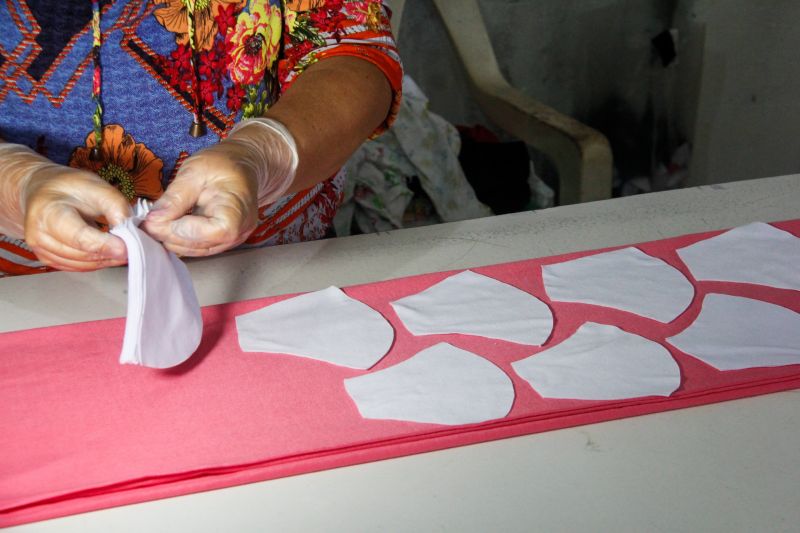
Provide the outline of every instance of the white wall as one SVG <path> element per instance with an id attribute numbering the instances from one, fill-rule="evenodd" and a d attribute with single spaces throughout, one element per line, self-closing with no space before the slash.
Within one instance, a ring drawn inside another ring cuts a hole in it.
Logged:
<path id="1" fill-rule="evenodd" d="M 648 65 L 650 61 L 650 38 L 667 25 L 671 16 L 673 1 L 659 0 L 480 0 L 480 6 L 502 69 L 512 83 L 562 112 L 578 116 L 591 114 L 595 107 L 612 96 L 619 96 L 631 102 L 633 109 L 642 110 L 646 96 Z M 449 119 L 468 119 L 471 110 L 456 59 L 436 11 L 429 0 L 407 0 L 400 38 L 400 45 L 408 71 L 429 93 L 433 104 Z"/>
<path id="2" fill-rule="evenodd" d="M 627 153 L 643 154 L 642 160 L 634 162 L 649 171 L 649 128 L 642 132 L 654 71 L 660 69 L 653 61 L 650 39 L 669 25 L 674 7 L 672 0 L 480 0 L 480 5 L 501 69 L 512 84 L 541 101 L 592 126 L 614 129 L 612 134 L 624 137 L 615 145 Z M 415 79 L 430 98 L 432 109 L 456 124 L 485 123 L 485 119 L 470 101 L 466 80 L 437 13 L 430 0 L 407 0 L 399 41 L 407 72 Z"/>
<path id="3" fill-rule="evenodd" d="M 672 148 L 680 140 L 689 140 L 693 146 L 689 185 L 800 172 L 800 0 L 479 0 L 502 69 L 512 83 L 534 97 L 607 133 L 626 160 L 619 164 L 642 169 L 649 164 L 653 137 L 667 138 Z M 436 12 L 429 0 L 407 0 L 399 41 L 406 68 L 430 97 L 432 109 L 456 124 L 486 122 L 469 97 L 466 80 Z M 671 25 L 679 29 L 678 62 L 666 70 L 654 59 L 650 39 Z"/>
<path id="4" fill-rule="evenodd" d="M 454 124 L 485 122 L 485 118 L 480 113 L 470 99 L 466 84 L 467 80 L 437 12 L 431 0 L 405 0 L 405 4 L 400 32 L 397 39 L 405 70 L 418 84 L 430 99 L 430 105 L 433 110 Z"/>
<path id="5" fill-rule="evenodd" d="M 800 2 L 792 0 L 680 0 L 675 21 L 681 32 L 681 59 L 678 89 L 675 93 L 680 128 L 685 131 L 694 145 L 689 182 L 693 185 L 800 172 L 800 27 Z"/>

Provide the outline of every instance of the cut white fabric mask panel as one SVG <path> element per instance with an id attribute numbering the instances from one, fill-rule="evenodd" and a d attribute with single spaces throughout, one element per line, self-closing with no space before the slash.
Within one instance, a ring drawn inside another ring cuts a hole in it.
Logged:
<path id="1" fill-rule="evenodd" d="M 761 221 L 732 229 L 719 235 L 677 250 L 679 256 L 697 280 L 736 282 L 758 284 L 779 288 L 800 290 L 800 239 L 789 233 Z"/>
<path id="2" fill-rule="evenodd" d="M 668 338 L 668 342 L 680 350 L 720 370 L 734 370 L 758 367 L 770 367 L 795 364 L 800 364 L 800 314 L 783 307 L 753 299 L 719 294 L 708 294 L 703 301 L 700 314 L 692 324 L 678 335 Z"/>
<path id="3" fill-rule="evenodd" d="M 338 288 L 333 286 L 326 289 L 297 296 L 236 317 L 236 322 L 240 347 L 244 352 L 263 352 L 287 354 L 314 359 L 355 369 L 368 369 L 380 360 L 389 350 L 394 339 L 394 330 L 381 314 L 363 303 L 348 296 Z"/>
<path id="4" fill-rule="evenodd" d="M 596 254 L 561 263 L 543 266 L 542 271 L 546 291 L 551 300 L 592 304 L 623 310 L 665 323 L 671 322 L 687 309 L 694 297 L 694 287 L 681 272 L 659 259 L 648 255 L 633 246 L 613 251 Z"/>
<path id="5" fill-rule="evenodd" d="M 574 335 L 554 347 L 512 364 L 513 370 L 529 383 L 539 395 L 546 398 L 591 400 L 616 400 L 650 396 L 669 396 L 681 385 L 680 369 L 666 348 L 657 343 L 614 327 L 590 322 L 580 327 Z"/>
<path id="6" fill-rule="evenodd" d="M 184 362 L 195 352 L 201 341 L 203 326 L 201 312 L 188 269 L 179 258 L 137 227 L 150 209 L 142 200 L 135 206 L 134 216 L 109 231 L 120 238 L 126 243 L 128 258 L 128 306 L 123 345 L 119 363 L 140 365 L 155 368 L 169 368 Z"/>
<path id="7" fill-rule="evenodd" d="M 553 327 L 553 318 L 549 307 L 536 297 L 515 287 L 486 276 L 468 270 L 449 277 L 419 293 L 390 303 L 407 329 L 415 335 L 443 334 L 454 333 L 473 335 L 531 345 L 541 345 L 548 339 Z"/>
<path id="8" fill-rule="evenodd" d="M 477 423 L 504 417 L 511 411 L 515 396 L 513 384 L 505 372 L 484 358 L 446 343 L 441 343 L 424 350 L 396 365 L 380 371 L 344 380 L 346 391 L 355 403 L 362 417 L 370 419 L 384 419 L 450 425 Z"/>

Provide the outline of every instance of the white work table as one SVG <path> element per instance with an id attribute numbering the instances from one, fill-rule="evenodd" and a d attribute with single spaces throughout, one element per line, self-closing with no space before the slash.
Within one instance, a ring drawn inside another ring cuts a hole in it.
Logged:
<path id="1" fill-rule="evenodd" d="M 140 532 L 209 531 L 687 531 L 798 531 L 800 522 L 800 390 L 555 431 L 82 514 L 13 528 L 8 531 Z M 714 185 L 429 227 L 254 250 L 190 262 L 190 270 L 202 305 L 375 281 L 434 271 L 463 268 L 652 240 L 739 225 L 755 220 L 772 221 L 800 218 L 800 175 Z M 125 314 L 126 269 L 115 269 L 85 274 L 57 273 L 0 280 L 0 332 L 120 316 Z"/>

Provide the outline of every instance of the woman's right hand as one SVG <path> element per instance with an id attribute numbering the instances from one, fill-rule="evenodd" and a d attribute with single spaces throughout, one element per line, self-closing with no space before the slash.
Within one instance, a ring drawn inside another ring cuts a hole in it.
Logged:
<path id="1" fill-rule="evenodd" d="M 10 236 L 23 238 L 43 264 L 60 270 L 86 271 L 123 264 L 127 261 L 127 250 L 122 240 L 98 229 L 93 221 L 102 215 L 111 227 L 120 223 L 132 214 L 130 204 L 118 190 L 93 173 L 55 164 L 23 146 L 0 144 L 0 230 Z"/>

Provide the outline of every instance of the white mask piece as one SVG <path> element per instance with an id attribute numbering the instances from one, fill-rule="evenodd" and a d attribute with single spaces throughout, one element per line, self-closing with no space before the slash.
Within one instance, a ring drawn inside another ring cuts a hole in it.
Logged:
<path id="1" fill-rule="evenodd" d="M 506 373 L 485 358 L 445 343 L 441 343 L 425 349 L 408 359 L 389 368 L 345 380 L 345 388 L 355 403 L 362 417 L 369 419 L 386 419 L 448 425 L 472 424 L 505 417 L 511 410 L 515 396 L 513 384 Z"/>
<path id="2" fill-rule="evenodd" d="M 546 398 L 589 400 L 617 400 L 649 396 L 670 396 L 681 384 L 680 369 L 667 349 L 660 344 L 637 335 L 626 332 L 616 327 L 589 322 L 582 325 L 574 335 L 554 347 L 513 363 L 512 368 L 535 389 L 537 393 Z"/>
<path id="3" fill-rule="evenodd" d="M 182 261 L 173 253 L 168 251 L 158 242 L 137 227 L 149 211 L 149 205 L 142 200 L 134 207 L 134 216 L 109 231 L 124 240 L 128 253 L 128 307 L 123 344 L 119 363 L 139 365 L 154 368 L 167 368 L 176 366 L 187 360 L 198 348 L 202 336 L 203 324 L 200 308 L 188 270 Z"/>
<path id="4" fill-rule="evenodd" d="M 262 352 L 286 354 L 309 358 L 351 368 L 368 369 L 384 357 L 391 347 L 394 337 L 394 329 L 381 314 L 365 304 L 350 297 L 337 287 L 329 288 L 293 297 L 236 317 L 236 323 L 240 347 L 244 352 Z"/>
<path id="5" fill-rule="evenodd" d="M 685 311 L 693 300 L 694 288 L 682 273 L 662 260 L 646 254 L 637 248 L 628 247 L 622 249 L 600 253 L 561 263 L 547 265 L 542 268 L 545 289 L 549 297 L 555 301 L 583 303 L 609 307 L 633 313 L 668 324 Z"/>
<path id="6" fill-rule="evenodd" d="M 716 236 L 679 249 L 677 253 L 697 280 L 706 281 L 722 281 L 759 284 L 778 288 L 800 290 L 800 238 L 764 222 L 757 222 L 738 227 Z"/>
<path id="7" fill-rule="evenodd" d="M 467 270 L 449 277 L 419 293 L 390 302 L 393 308 L 407 329 L 415 335 L 445 334 L 452 333 L 472 335 L 529 345 L 542 345 L 550 335 L 553 327 L 553 316 L 548 306 L 536 297 L 515 287 L 484 275 Z"/>
<path id="8" fill-rule="evenodd" d="M 706 295 L 699 315 L 692 324 L 680 333 L 666 340 L 680 350 L 720 370 L 735 370 L 758 367 L 772 367 L 785 365 L 800 364 L 800 314 L 784 307 L 761 301 L 742 297 L 711 293 Z"/>

